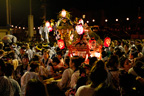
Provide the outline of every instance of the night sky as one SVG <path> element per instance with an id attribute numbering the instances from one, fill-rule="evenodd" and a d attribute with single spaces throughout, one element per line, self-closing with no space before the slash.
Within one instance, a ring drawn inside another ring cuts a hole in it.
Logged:
<path id="1" fill-rule="evenodd" d="M 144 5 L 144 0 L 86 0 L 47 0 L 47 10 L 46 12 L 47 16 L 47 20 L 53 19 L 57 20 L 57 16 L 60 10 L 65 9 L 70 12 L 73 18 L 76 16 L 80 18 L 81 16 L 82 18 L 82 14 L 86 14 L 86 16 L 87 20 L 92 19 L 99 19 L 101 12 L 103 12 L 104 17 L 107 18 L 112 21 L 113 20 L 117 19 L 115 18 L 119 18 L 119 19 L 128 17 L 133 18 L 131 19 L 137 18 L 138 12 L 138 7 L 140 7 L 140 14 L 143 15 Z M 27 21 L 29 13 L 29 0 L 11 0 L 11 21 L 13 25 L 22 26 L 27 26 Z M 40 8 L 41 0 L 32 0 L 32 13 L 34 16 L 34 24 L 35 26 L 39 26 L 40 25 L 42 20 L 40 18 L 42 14 L 42 10 Z M 7 0 L 0 0 L 0 26 L 5 26 L 6 24 L 6 6 L 5 1 Z"/>

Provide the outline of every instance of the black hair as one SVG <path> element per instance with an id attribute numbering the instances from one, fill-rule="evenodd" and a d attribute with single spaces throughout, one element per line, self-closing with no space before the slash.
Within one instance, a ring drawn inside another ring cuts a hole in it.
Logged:
<path id="1" fill-rule="evenodd" d="M 3 74 L 0 75 L 4 75 L 6 68 L 4 61 L 1 59 L 0 60 L 0 65 L 1 69 L 0 69 Z"/>
<path id="2" fill-rule="evenodd" d="M 39 65 L 39 64 L 35 62 L 31 62 L 30 67 L 31 67 L 30 71 L 35 72 L 35 69 L 40 66 Z"/>
<path id="3" fill-rule="evenodd" d="M 66 56 L 64 60 L 65 64 L 67 64 L 69 67 L 70 57 L 68 56 Z"/>
<path id="4" fill-rule="evenodd" d="M 114 68 L 117 67 L 118 63 L 119 63 L 118 58 L 118 56 L 116 55 L 111 55 L 109 59 L 108 58 L 107 67 L 114 67 Z M 116 65 L 117 66 L 115 66 L 115 65 Z"/>
<path id="5" fill-rule="evenodd" d="M 5 75 L 7 76 L 11 76 L 13 74 L 14 70 L 14 66 L 12 64 L 8 63 L 6 64 L 6 68 Z"/>
<path id="6" fill-rule="evenodd" d="M 59 61 L 58 57 L 55 57 L 52 59 L 54 63 L 55 61 L 58 65 L 60 63 L 60 59 Z"/>
<path id="7" fill-rule="evenodd" d="M 107 77 L 107 72 L 104 67 L 105 65 L 103 61 L 101 60 L 97 62 L 96 63 L 92 68 L 90 73 L 90 77 L 89 75 L 91 81 L 95 84 L 99 84 L 105 81 Z"/>
<path id="8" fill-rule="evenodd" d="M 120 67 L 124 67 L 124 64 L 127 59 L 128 61 L 128 57 L 122 56 L 119 61 L 120 63 Z"/>
<path id="9" fill-rule="evenodd" d="M 43 83 L 36 79 L 33 79 L 29 80 L 26 86 L 26 91 L 25 96 L 46 96 L 46 92 L 45 87 Z"/>

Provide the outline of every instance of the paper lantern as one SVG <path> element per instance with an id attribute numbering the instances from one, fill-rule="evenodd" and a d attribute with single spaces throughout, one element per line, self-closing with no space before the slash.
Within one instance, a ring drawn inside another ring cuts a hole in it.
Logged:
<path id="1" fill-rule="evenodd" d="M 60 38 L 57 42 L 60 49 L 64 49 L 65 48 L 64 41 L 61 39 Z"/>
<path id="2" fill-rule="evenodd" d="M 109 47 L 111 42 L 111 39 L 108 37 L 106 37 L 104 41 L 104 45 L 105 47 Z"/>
<path id="3" fill-rule="evenodd" d="M 47 20 L 45 24 L 47 28 L 48 26 L 49 28 L 50 24 Z"/>
<path id="4" fill-rule="evenodd" d="M 79 35 L 83 34 L 84 31 L 82 25 L 77 25 L 76 28 L 76 30 Z"/>
<path id="5" fill-rule="evenodd" d="M 64 10 L 63 9 L 61 13 L 62 17 L 66 17 L 66 11 Z"/>
<path id="6" fill-rule="evenodd" d="M 51 26 L 48 27 L 49 32 L 51 32 L 53 30 Z"/>

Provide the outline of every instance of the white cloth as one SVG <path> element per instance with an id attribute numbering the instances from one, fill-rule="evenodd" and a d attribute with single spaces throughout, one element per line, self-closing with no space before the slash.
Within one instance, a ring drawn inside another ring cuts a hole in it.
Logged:
<path id="1" fill-rule="evenodd" d="M 80 73 L 79 70 L 78 70 L 74 72 L 71 77 L 70 86 L 71 88 L 75 88 L 74 87 L 77 83 L 77 81 L 79 77 Z"/>
<path id="2" fill-rule="evenodd" d="M 73 70 L 70 68 L 69 68 L 65 70 L 64 71 L 62 75 L 61 82 L 60 80 L 57 84 L 60 89 L 67 88 L 71 87 L 70 86 L 70 83 L 71 77 L 73 73 Z"/>
<path id="3" fill-rule="evenodd" d="M 43 37 L 41 37 L 48 40 L 49 38 L 48 38 L 48 33 L 49 33 L 48 27 L 45 26 L 43 27 L 43 26 L 40 26 L 39 33 L 40 35 L 42 35 Z M 43 35 L 43 34 L 45 34 Z M 43 33 L 44 32 L 44 33 Z"/>
<path id="4" fill-rule="evenodd" d="M 27 49 L 29 50 L 26 50 L 26 52 L 28 55 L 29 60 L 31 60 L 33 57 L 33 51 L 31 49 Z"/>
<path id="5" fill-rule="evenodd" d="M 76 96 L 93 96 L 94 92 L 95 92 L 95 88 L 92 88 L 90 84 L 88 85 L 80 86 L 77 91 L 75 95 Z"/>
<path id="6" fill-rule="evenodd" d="M 26 86 L 29 80 L 34 79 L 38 79 L 39 81 L 39 77 L 37 73 L 33 72 L 30 72 L 29 71 L 25 72 L 25 73 L 21 78 L 21 89 L 23 96 L 25 93 Z"/>

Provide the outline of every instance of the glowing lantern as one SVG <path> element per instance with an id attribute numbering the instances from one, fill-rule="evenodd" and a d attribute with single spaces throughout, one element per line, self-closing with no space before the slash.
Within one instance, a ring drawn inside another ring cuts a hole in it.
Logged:
<path id="1" fill-rule="evenodd" d="M 46 27 L 49 27 L 50 25 L 50 23 L 48 21 L 45 23 Z"/>
<path id="2" fill-rule="evenodd" d="M 58 45 L 60 49 L 64 49 L 65 48 L 64 41 L 61 39 L 58 40 Z"/>
<path id="3" fill-rule="evenodd" d="M 48 27 L 49 32 L 51 32 L 53 30 L 51 26 Z"/>
<path id="4" fill-rule="evenodd" d="M 108 37 L 106 37 L 104 41 L 104 45 L 105 47 L 109 47 L 111 42 L 111 39 Z"/>
<path id="5" fill-rule="evenodd" d="M 89 40 L 89 47 L 90 49 L 94 49 L 96 46 L 96 40 L 93 38 Z"/>
<path id="6" fill-rule="evenodd" d="M 62 17 L 66 17 L 66 11 L 64 10 L 62 10 L 62 14 L 61 12 Z"/>
<path id="7" fill-rule="evenodd" d="M 82 25 L 77 25 L 76 28 L 76 30 L 79 35 L 83 34 L 83 30 L 84 32 Z"/>

